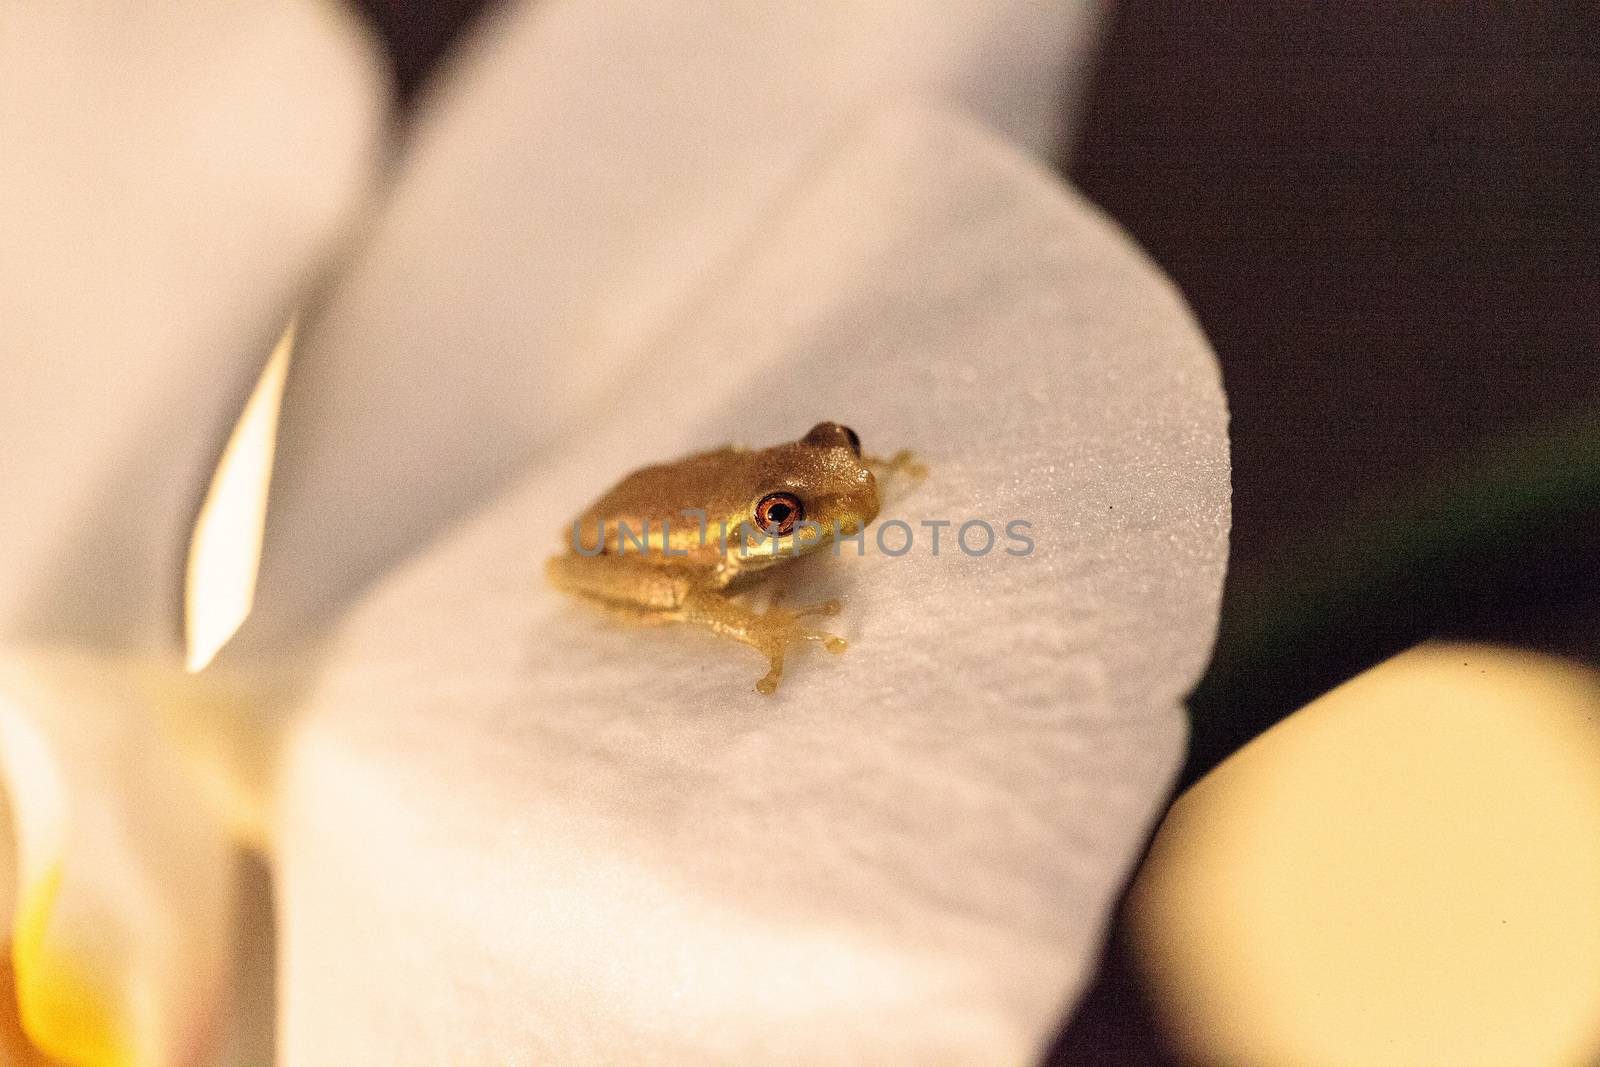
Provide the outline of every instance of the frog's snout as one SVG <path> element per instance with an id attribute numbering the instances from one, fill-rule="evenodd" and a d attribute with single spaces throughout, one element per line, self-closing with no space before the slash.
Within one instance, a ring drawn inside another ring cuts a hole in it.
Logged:
<path id="1" fill-rule="evenodd" d="M 879 510 L 879 500 L 876 486 L 871 480 L 853 489 L 850 493 L 842 495 L 831 502 L 831 511 L 841 536 L 853 536 L 859 533 L 876 518 Z"/>

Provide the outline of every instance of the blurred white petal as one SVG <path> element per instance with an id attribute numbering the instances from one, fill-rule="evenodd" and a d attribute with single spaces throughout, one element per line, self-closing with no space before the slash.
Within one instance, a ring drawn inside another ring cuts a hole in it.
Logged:
<path id="1" fill-rule="evenodd" d="M 176 662 L 185 541 L 216 453 L 278 331 L 354 218 L 372 178 L 386 94 L 374 52 L 348 10 L 319 0 L 199 0 L 177 4 L 67 2 L 0 6 L 0 355 L 7 373 L 0 394 L 0 636 L 149 651 L 156 666 L 14 645 L 0 657 L 0 778 L 12 848 L 0 866 L 8 979 L 28 1042 L 65 1064 L 170 1067 L 215 1062 L 229 935 L 228 889 L 235 854 L 156 709 L 170 709 L 179 682 L 163 672 Z M 0 1030 L 5 1056 L 33 1058 L 10 1019 Z"/>
<path id="2" fill-rule="evenodd" d="M 28 1039 L 43 1052 L 74 1067 L 182 1067 L 210 1062 L 208 1050 L 224 1022 L 233 851 L 221 826 L 208 814 L 158 710 L 174 699 L 169 676 L 73 651 L 9 648 L 0 657 L 0 784 L 5 796 L 12 855 L 0 875 L 13 905 L 4 936 L 14 974 L 17 1008 Z"/>
<path id="3" fill-rule="evenodd" d="M 410 136 L 405 165 L 385 214 L 324 319 L 312 321 L 286 396 L 282 451 L 253 634 L 289 639 L 513 473 L 537 450 L 583 430 L 576 420 L 601 407 L 722 261 L 759 235 L 852 116 L 901 96 L 947 99 L 970 108 L 1034 151 L 1050 152 L 1071 127 L 1072 104 L 1089 52 L 1097 5 L 1079 0 L 893 0 L 825 5 L 808 2 L 644 5 L 623 0 L 541 0 L 510 5 L 460 57 Z"/>
<path id="4" fill-rule="evenodd" d="M 7 374 L 0 392 L 0 458 L 6 479 L 0 521 L 0 632 L 74 636 L 121 647 L 176 647 L 183 551 L 196 504 L 224 435 L 278 332 L 368 186 L 384 90 L 371 48 L 346 11 L 318 0 L 117 4 L 78 1 L 4 4 L 0 16 L 0 346 Z"/>
<path id="5" fill-rule="evenodd" d="M 1087 975 L 1106 914 L 1181 755 L 1181 699 L 1203 665 L 1214 631 L 1228 519 L 1225 414 L 1215 363 L 1180 300 L 1123 236 L 1031 160 L 961 119 L 901 109 L 859 128 L 717 272 L 688 315 L 618 382 L 605 408 L 563 408 L 564 447 L 485 513 L 385 582 L 349 621 L 290 736 L 277 825 L 283 1063 L 590 1062 L 1026 1062 L 1047 1038 Z M 775 698 L 751 692 L 760 657 L 697 632 L 623 630 L 544 587 L 541 565 L 567 519 L 632 466 L 733 439 L 759 444 L 797 435 L 821 417 L 854 425 L 871 449 L 917 448 L 933 470 L 880 518 L 1031 519 L 1038 551 L 1025 558 L 944 554 L 809 560 L 802 583 L 845 594 L 846 655 L 795 657 Z M 465 360 L 498 368 L 520 306 L 457 338 L 464 376 L 506 386 L 508 411 L 530 402 L 528 389 Z M 549 348 L 543 328 L 526 358 L 561 382 L 584 375 L 585 347 Z M 416 433 L 441 478 L 469 461 L 425 426 Z M 467 249 L 433 247 L 434 270 L 466 278 L 478 266 Z M 437 340 L 475 321 L 447 290 Z M 392 279 L 385 299 L 402 308 L 411 288 Z M 529 211 L 558 208 L 532 189 Z M 403 459 L 385 477 L 417 476 Z"/>

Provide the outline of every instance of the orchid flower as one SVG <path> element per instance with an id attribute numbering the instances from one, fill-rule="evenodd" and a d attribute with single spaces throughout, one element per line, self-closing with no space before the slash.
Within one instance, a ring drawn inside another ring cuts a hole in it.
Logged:
<path id="1" fill-rule="evenodd" d="M 682 10 L 563 0 L 505 4 L 445 64 L 411 123 L 391 136 L 377 53 L 349 12 L 320 2 L 196 3 L 176 6 L 11 5 L 0 21 L 0 339 L 11 371 L 0 407 L 7 494 L 0 510 L 0 772 L 9 836 L 0 857 L 0 902 L 9 907 L 16 1059 L 77 1065 L 252 1062 L 237 1020 L 268 1014 L 283 1065 L 472 1062 L 1026 1062 L 1041 1051 L 1091 971 L 1103 925 L 1183 754 L 1182 697 L 1200 674 L 1215 630 L 1228 515 L 1225 411 L 1215 361 L 1178 295 L 1122 234 L 1051 171 L 1092 40 L 1094 11 L 1057 3 L 705 4 Z M 703 634 L 624 630 L 545 587 L 540 572 L 569 518 L 634 466 L 735 440 L 768 445 L 826 418 L 851 424 L 873 450 L 915 449 L 931 474 L 888 493 L 880 522 L 951 522 L 941 551 L 843 553 L 794 565 L 793 588 L 840 595 L 847 655 L 797 657 L 775 697 L 751 691 L 752 662 Z M 214 649 L 181 648 L 183 579 L 197 505 L 266 351 L 298 308 L 264 531 L 238 533 L 249 620 L 206 671 L 187 677 Z M 950 539 L 965 521 L 1031 523 L 1033 552 L 967 554 Z M 239 899 L 244 849 L 261 855 L 274 885 L 271 922 Z M 275 1004 L 240 971 L 270 941 Z"/>

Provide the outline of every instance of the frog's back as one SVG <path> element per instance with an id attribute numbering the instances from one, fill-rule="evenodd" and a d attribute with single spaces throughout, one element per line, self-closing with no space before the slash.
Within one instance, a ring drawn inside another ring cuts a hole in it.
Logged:
<path id="1" fill-rule="evenodd" d="M 642 468 L 628 475 L 586 509 L 581 520 L 590 527 L 602 519 L 609 525 L 625 521 L 636 530 L 647 520 L 652 529 L 659 529 L 663 519 L 677 527 L 697 520 L 683 516 L 686 509 L 704 509 L 715 523 L 718 511 L 725 509 L 731 485 L 741 480 L 730 476 L 749 452 L 730 446 L 687 457 L 670 463 Z"/>
<path id="2" fill-rule="evenodd" d="M 751 450 L 730 446 L 634 471 L 588 507 L 566 533 L 586 553 L 639 555 L 643 560 L 695 568 L 715 568 L 723 558 L 718 527 L 734 512 L 749 507 L 756 475 Z M 674 549 L 672 556 L 663 554 L 664 538 L 669 532 Z"/>

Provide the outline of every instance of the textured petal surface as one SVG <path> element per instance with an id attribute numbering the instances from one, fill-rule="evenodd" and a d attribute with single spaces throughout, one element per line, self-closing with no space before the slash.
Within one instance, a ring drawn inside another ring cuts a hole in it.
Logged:
<path id="1" fill-rule="evenodd" d="M 207 813 L 158 711 L 172 696 L 160 676 L 128 665 L 61 650 L 23 649 L 0 654 L 0 784 L 5 796 L 11 852 L 1 877 L 13 886 L 13 911 L 5 937 L 22 1027 L 33 1045 L 62 1063 L 85 1067 L 164 1067 L 206 1063 L 224 1020 L 233 852 L 226 833 Z"/>
<path id="2" fill-rule="evenodd" d="M 1022 1062 L 1037 1052 L 1086 976 L 1110 904 L 1178 761 L 1184 735 L 1179 701 L 1205 662 L 1215 625 L 1228 515 L 1225 413 L 1215 364 L 1181 301 L 1124 237 L 1031 160 L 962 118 L 899 108 L 856 127 L 622 381 L 605 407 L 573 413 L 562 447 L 489 509 L 384 583 L 347 623 L 291 734 L 278 818 L 283 1062 Z M 902 518 L 918 536 L 909 554 L 813 559 L 794 566 L 793 594 L 841 593 L 845 656 L 797 655 L 776 697 L 754 694 L 758 656 L 698 632 L 625 629 L 546 588 L 541 567 L 569 517 L 633 466 L 735 439 L 758 445 L 795 436 L 822 417 L 852 424 L 872 450 L 918 449 L 933 473 L 893 491 L 879 523 Z M 936 557 L 921 520 L 1032 521 L 1032 554 L 964 556 L 948 531 Z"/>
<path id="3" fill-rule="evenodd" d="M 0 464 L 6 484 L 0 512 L 0 632 L 69 635 L 121 646 L 176 647 L 184 540 L 223 437 L 295 301 L 365 187 L 382 105 L 381 79 L 347 12 L 318 0 L 121 4 L 72 0 L 60 3 L 9 3 L 0 8 L 0 281 Z"/>
<path id="4" fill-rule="evenodd" d="M 325 317 L 311 323 L 286 396 L 281 458 L 253 633 L 262 641 L 301 634 L 308 618 L 341 606 L 348 594 L 521 468 L 529 455 L 571 434 L 647 355 L 715 266 L 764 229 L 849 115 L 899 95 L 947 98 L 973 109 L 1029 148 L 1048 152 L 1065 132 L 1092 36 L 1095 5 L 1078 0 L 881 0 L 845 4 L 720 2 L 662 6 L 615 0 L 542 0 L 511 5 L 466 54 L 409 137 L 406 161 L 387 210 Z"/>

